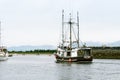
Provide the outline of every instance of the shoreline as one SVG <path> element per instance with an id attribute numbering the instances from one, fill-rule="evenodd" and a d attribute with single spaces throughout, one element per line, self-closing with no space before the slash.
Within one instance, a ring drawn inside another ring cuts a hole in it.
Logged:
<path id="1" fill-rule="evenodd" d="M 100 52 L 102 53 L 97 52 L 93 52 L 93 59 L 120 59 L 120 53 L 104 53 Z M 16 56 L 23 55 L 21 56 L 30 55 L 37 55 L 35 56 L 46 55 L 51 56 L 55 54 L 53 53 L 9 53 L 9 55 Z"/>
<path id="2" fill-rule="evenodd" d="M 37 55 L 35 56 L 40 55 L 49 55 L 50 56 L 55 54 L 49 53 L 39 53 L 41 54 L 33 53 L 28 54 L 30 53 L 9 53 L 9 55 L 15 56 L 24 55 L 22 56 L 29 55 Z"/>
<path id="3" fill-rule="evenodd" d="M 92 54 L 94 59 L 120 59 L 120 47 L 91 47 L 92 49 Z M 53 54 L 58 51 L 54 50 L 34 50 L 32 51 L 8 51 L 10 55 L 55 55 Z"/>

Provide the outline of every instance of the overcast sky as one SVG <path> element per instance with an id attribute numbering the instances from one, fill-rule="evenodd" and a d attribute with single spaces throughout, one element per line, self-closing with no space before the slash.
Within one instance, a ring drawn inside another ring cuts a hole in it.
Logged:
<path id="1" fill-rule="evenodd" d="M 9 46 L 29 45 L 57 45 L 59 41 L 60 37 L 61 21 L 61 15 L 62 9 L 64 9 L 67 16 L 71 11 L 72 15 L 76 15 L 76 12 L 79 11 L 80 21 L 80 38 L 83 42 L 88 41 L 90 41 L 111 42 L 120 40 L 120 1 L 118 0 L 0 0 L 0 18 L 2 29 L 2 44 Z"/>

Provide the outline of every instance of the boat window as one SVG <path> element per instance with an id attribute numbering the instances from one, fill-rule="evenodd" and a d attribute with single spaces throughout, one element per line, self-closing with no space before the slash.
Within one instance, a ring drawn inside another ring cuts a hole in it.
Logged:
<path id="1" fill-rule="evenodd" d="M 60 54 L 60 51 L 57 52 Z"/>
<path id="2" fill-rule="evenodd" d="M 69 52 L 67 52 L 67 56 L 71 56 L 71 53 Z"/>
<path id="3" fill-rule="evenodd" d="M 79 57 L 82 57 L 84 55 L 84 51 L 83 50 L 79 50 L 77 53 Z"/>
<path id="4" fill-rule="evenodd" d="M 61 54 L 61 57 L 64 57 L 64 54 Z"/>
<path id="5" fill-rule="evenodd" d="M 90 50 L 86 50 L 85 53 L 85 55 L 89 56 L 90 54 Z"/>

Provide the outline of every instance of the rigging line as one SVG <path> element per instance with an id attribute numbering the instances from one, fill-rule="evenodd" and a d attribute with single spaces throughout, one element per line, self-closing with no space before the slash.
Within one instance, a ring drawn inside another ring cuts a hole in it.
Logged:
<path id="1" fill-rule="evenodd" d="M 72 26 L 72 30 L 75 38 L 77 41 L 77 39 L 74 28 Z"/>
<path id="2" fill-rule="evenodd" d="M 67 37 L 66 37 L 68 33 L 69 28 L 70 27 L 64 26 L 68 28 L 65 29 L 65 42 L 67 39 Z"/>
<path id="3" fill-rule="evenodd" d="M 81 40 L 80 38 L 80 40 L 81 44 L 84 45 L 84 44 Z"/>

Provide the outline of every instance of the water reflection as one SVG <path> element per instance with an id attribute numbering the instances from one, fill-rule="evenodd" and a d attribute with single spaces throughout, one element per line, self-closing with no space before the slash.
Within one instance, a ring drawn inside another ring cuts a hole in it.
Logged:
<path id="1" fill-rule="evenodd" d="M 56 80 L 81 80 L 79 79 L 83 80 L 86 79 L 84 80 L 91 79 L 91 78 L 88 74 L 87 76 L 82 74 L 87 74 L 85 73 L 90 72 L 90 68 L 92 67 L 90 67 L 92 63 L 87 63 L 81 62 L 83 63 L 61 63 L 57 64 L 56 70 L 57 69 L 56 71 L 59 73 L 57 73 L 57 77 L 58 79 Z M 87 67 L 87 69 L 84 68 Z"/>

